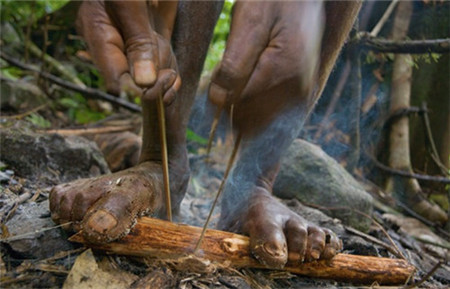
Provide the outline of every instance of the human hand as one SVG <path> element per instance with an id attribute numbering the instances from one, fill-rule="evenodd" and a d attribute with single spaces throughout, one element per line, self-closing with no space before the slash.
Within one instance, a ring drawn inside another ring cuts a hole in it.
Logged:
<path id="1" fill-rule="evenodd" d="M 161 4 L 157 8 L 147 5 L 147 1 L 84 1 L 81 5 L 78 13 L 77 28 L 86 41 L 91 55 L 105 80 L 107 91 L 116 94 L 124 94 L 134 97 L 143 95 L 145 90 L 153 86 L 163 71 L 171 70 L 176 76 L 164 92 L 164 101 L 167 105 L 172 102 L 181 84 L 181 80 L 178 74 L 176 60 L 170 45 L 170 37 L 176 10 L 176 2 Z M 172 6 L 167 9 L 167 4 Z M 154 97 L 154 93 L 148 97 Z"/>
<path id="2" fill-rule="evenodd" d="M 227 46 L 222 60 L 212 77 L 209 93 L 210 100 L 217 105 L 228 110 L 233 106 L 232 115 L 233 123 L 237 129 L 244 133 L 256 131 L 268 124 L 271 120 L 285 109 L 294 105 L 311 105 L 310 95 L 314 85 L 314 79 L 318 68 L 323 25 L 323 10 L 321 1 L 303 1 L 267 2 L 237 1 L 234 6 L 230 34 L 227 42 Z"/>

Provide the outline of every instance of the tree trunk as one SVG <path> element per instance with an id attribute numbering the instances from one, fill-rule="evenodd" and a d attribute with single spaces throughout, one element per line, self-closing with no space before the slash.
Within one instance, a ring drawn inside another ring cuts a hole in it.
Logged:
<path id="1" fill-rule="evenodd" d="M 411 208 L 424 217 L 434 222 L 443 223 L 447 221 L 447 216 L 439 207 L 430 203 L 422 196 L 420 185 L 416 179 L 399 177 L 400 176 L 391 176 L 387 179 L 386 186 L 386 191 L 395 195 L 398 200 Z M 412 69 L 413 60 L 410 54 L 396 54 L 394 60 L 391 91 L 390 115 L 400 110 L 409 108 L 410 104 Z M 390 128 L 389 143 L 389 166 L 393 168 L 412 172 L 410 157 L 409 138 L 409 121 L 408 116 L 404 116 L 393 122 Z M 392 40 L 399 40 L 404 39 L 407 35 L 408 30 L 413 8 L 412 2 L 406 1 L 402 1 L 398 5 L 394 22 L 392 34 Z"/>

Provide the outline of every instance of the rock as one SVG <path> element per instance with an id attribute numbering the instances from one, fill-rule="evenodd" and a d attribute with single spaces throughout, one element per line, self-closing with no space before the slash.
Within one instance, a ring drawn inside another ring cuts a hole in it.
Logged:
<path id="1" fill-rule="evenodd" d="M 67 241 L 67 237 L 59 227 L 56 227 L 50 216 L 48 200 L 41 202 L 28 202 L 18 206 L 11 219 L 7 221 L 5 225 L 8 230 L 10 236 L 4 242 L 9 245 L 10 249 L 23 258 L 43 259 L 51 257 L 59 252 L 73 249 L 74 245 Z"/>
<path id="2" fill-rule="evenodd" d="M 66 138 L 56 134 L 40 134 L 24 129 L 18 128 L 0 129 L 0 154 L 1 160 L 7 164 L 9 168 L 15 171 L 17 175 L 31 180 L 53 185 L 62 182 L 67 182 L 79 178 L 92 177 L 107 173 L 109 173 L 109 168 L 102 154 L 99 150 L 96 144 L 81 137 L 74 136 L 70 136 Z"/>
<path id="3" fill-rule="evenodd" d="M 337 208 L 332 210 L 324 210 L 325 213 L 342 220 L 344 224 L 354 227 L 362 231 L 367 231 L 371 222 L 368 218 L 363 217 L 354 210 L 357 210 L 366 214 L 370 215 L 372 211 L 372 198 L 352 176 L 340 165 L 335 160 L 329 156 L 319 147 L 305 141 L 298 139 L 293 143 L 282 161 L 280 172 L 274 185 L 274 194 L 281 198 L 288 199 L 295 198 L 306 204 L 312 204 L 327 208 Z"/>
<path id="4" fill-rule="evenodd" d="M 35 108 L 49 101 L 48 99 L 38 86 L 26 81 L 22 80 L 15 81 L 13 80 L 3 79 L 0 83 L 0 95 L 2 96 L 0 99 L 0 103 L 2 110 L 7 110 L 20 111 L 29 110 Z"/>

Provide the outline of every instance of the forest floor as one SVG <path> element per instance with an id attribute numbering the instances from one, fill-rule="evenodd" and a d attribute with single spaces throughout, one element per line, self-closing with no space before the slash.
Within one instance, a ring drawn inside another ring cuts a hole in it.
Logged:
<path id="1" fill-rule="evenodd" d="M 28 170 L 26 165 L 33 163 L 34 148 L 26 143 L 21 155 L 19 152 L 16 157 L 26 163 L 21 167 L 2 162 L 0 176 L 0 212 L 2 231 L 0 269 L 0 288 L 80 288 L 343 288 L 383 288 L 377 284 L 366 284 L 362 285 L 315 279 L 295 275 L 284 271 L 253 269 L 249 268 L 239 269 L 215 266 L 200 267 L 182 266 L 161 260 L 112 255 L 104 252 L 94 251 L 93 255 L 84 246 L 66 241 L 69 236 L 51 221 L 48 205 L 48 197 L 51 186 L 62 181 L 62 176 L 58 173 L 78 163 L 75 159 L 52 163 L 47 172 L 55 172 L 44 176 L 37 171 Z M 450 281 L 450 267 L 443 260 L 449 256 L 449 250 L 419 242 L 414 238 L 414 230 L 405 225 L 404 217 L 385 214 L 377 209 L 374 213 L 374 218 L 380 220 L 383 230 L 376 226 L 372 227 L 368 234 L 374 239 L 380 241 L 380 244 L 363 235 L 359 236 L 342 225 L 339 220 L 333 219 L 314 209 L 307 208 L 311 221 L 336 231 L 344 242 L 344 253 L 397 258 L 388 250 L 395 245 L 403 254 L 409 263 L 417 267 L 417 273 L 410 279 L 411 284 L 426 278 L 417 288 L 448 288 Z M 202 227 L 222 178 L 230 147 L 223 143 L 219 143 L 213 148 L 212 161 L 206 163 L 200 149 L 196 149 L 189 155 L 192 174 L 187 194 L 182 204 L 180 217 L 175 221 Z M 23 129 L 23 123 L 10 117 L 2 117 L 1 131 L 24 131 L 24 135 L 42 138 L 42 134 L 35 134 L 28 129 Z M 60 146 L 61 139 L 57 137 L 41 139 L 39 144 L 46 147 L 45 154 L 52 155 L 52 148 Z M 286 204 L 294 210 L 306 210 L 297 200 L 286 200 Z M 421 232 L 432 239 L 434 233 L 425 226 Z M 210 227 L 213 227 L 218 217 L 219 208 L 215 210 Z M 90 169 L 92 174 L 102 174 L 102 168 Z M 76 283 L 74 279 L 78 273 L 85 277 Z M 5 153 L 9 148 L 3 147 L 1 152 Z M 390 235 L 390 241 L 383 231 Z M 396 288 L 406 288 L 399 284 Z M 38 171 L 39 164 L 34 165 Z M 80 173 L 79 177 L 87 177 Z"/>

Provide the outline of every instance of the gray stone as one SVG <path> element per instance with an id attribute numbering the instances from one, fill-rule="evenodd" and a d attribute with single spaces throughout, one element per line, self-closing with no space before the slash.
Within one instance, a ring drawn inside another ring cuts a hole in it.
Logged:
<path id="1" fill-rule="evenodd" d="M 96 144 L 81 137 L 72 136 L 65 138 L 56 134 L 43 134 L 37 133 L 21 128 L 11 128 L 7 129 L 0 129 L 0 157 L 2 161 L 8 165 L 8 168 L 14 170 L 18 176 L 42 183 L 49 184 L 54 184 L 62 182 L 66 182 L 80 178 L 91 177 L 97 176 L 102 174 L 109 173 L 109 169 L 103 156 Z"/>
<path id="2" fill-rule="evenodd" d="M 41 202 L 28 202 L 20 205 L 14 213 L 12 218 L 5 223 L 10 236 L 3 242 L 9 245 L 14 252 L 25 258 L 45 259 L 55 255 L 57 252 L 69 250 L 74 248 L 72 244 L 67 240 L 67 236 L 63 236 L 64 232 L 58 227 L 56 227 L 50 216 L 48 200 Z"/>
<path id="3" fill-rule="evenodd" d="M 312 204 L 331 209 L 323 211 L 329 215 L 341 219 L 345 225 L 349 225 L 363 231 L 368 230 L 371 221 L 356 211 L 369 215 L 372 213 L 372 198 L 352 176 L 340 165 L 332 158 L 325 153 L 320 147 L 299 139 L 292 144 L 282 162 L 282 165 L 274 186 L 274 194 L 281 198 L 290 199 L 295 198 L 306 204 Z"/>
<path id="4" fill-rule="evenodd" d="M 48 99 L 39 87 L 29 82 L 22 80 L 15 81 L 13 80 L 2 79 L 0 82 L 0 105 L 2 108 L 2 110 L 9 109 L 16 111 L 30 110 L 46 103 Z"/>

